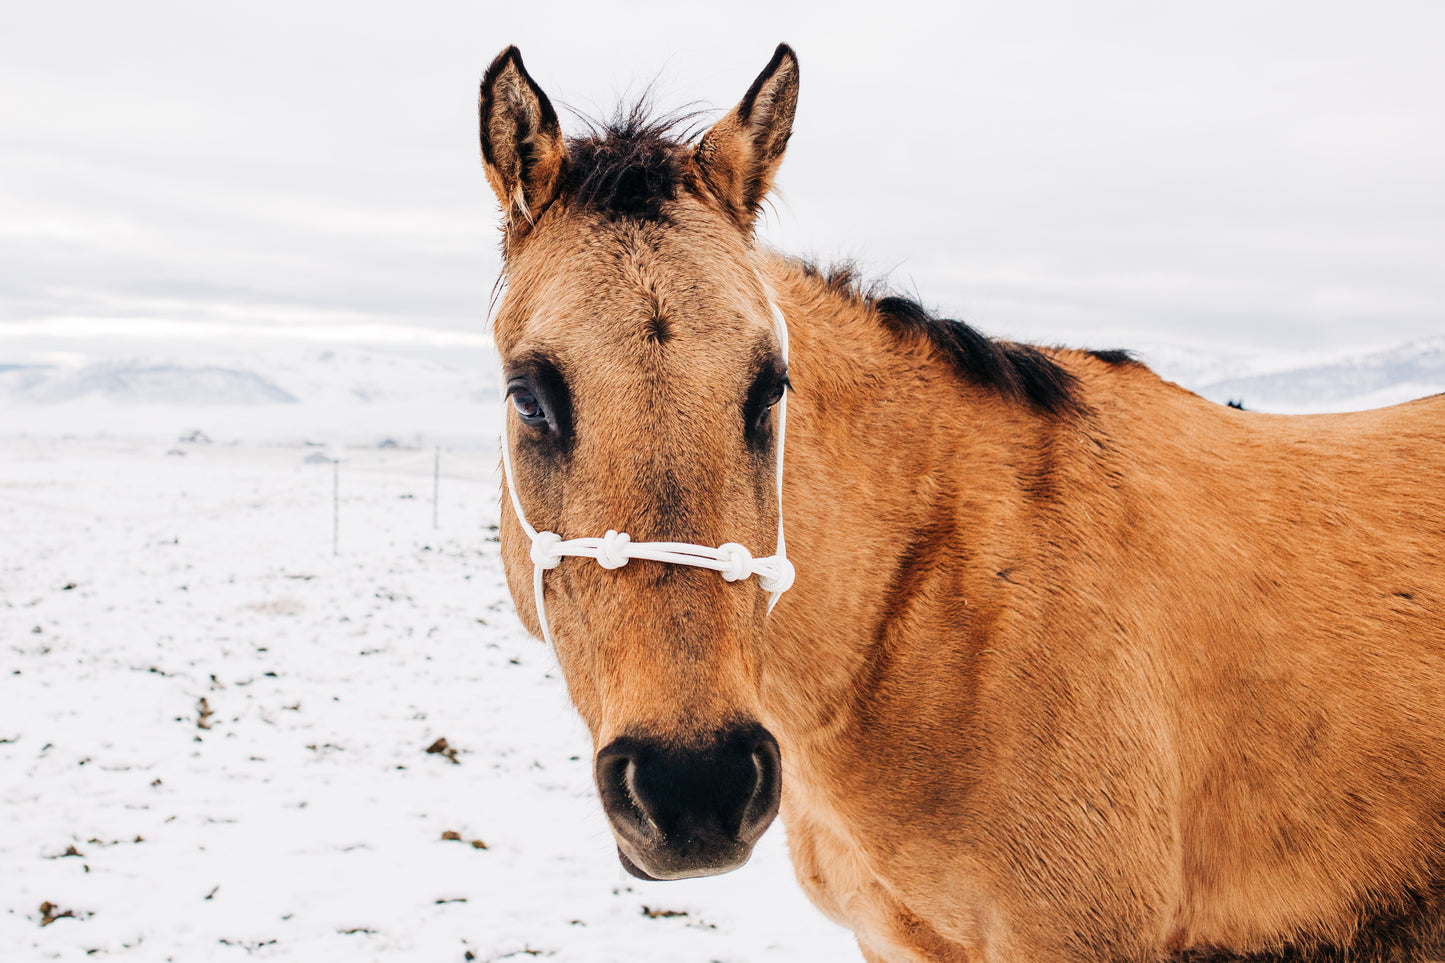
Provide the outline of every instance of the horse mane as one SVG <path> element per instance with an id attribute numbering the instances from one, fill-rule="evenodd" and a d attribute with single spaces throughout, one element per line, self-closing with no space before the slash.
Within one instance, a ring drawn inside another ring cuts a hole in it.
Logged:
<path id="1" fill-rule="evenodd" d="M 1017 401 L 1026 402 L 1051 415 L 1081 414 L 1088 409 L 1080 397 L 1078 378 L 1044 350 L 1032 345 L 989 338 L 964 322 L 931 314 L 917 301 L 893 292 L 880 282 L 863 282 L 855 266 L 847 262 L 822 269 L 810 262 L 801 263 L 804 274 L 835 293 L 873 310 L 888 329 L 898 336 L 920 336 L 941 353 L 961 377 Z M 1085 352 L 1113 367 L 1138 363 L 1127 351 L 1111 350 Z"/>
<path id="2" fill-rule="evenodd" d="M 675 200 L 684 183 L 686 160 L 701 129 L 698 123 L 703 115 L 698 111 L 683 111 L 654 116 L 649 93 L 645 93 L 630 104 L 619 106 L 612 118 L 603 121 L 578 114 L 587 131 L 568 140 L 567 192 L 573 204 L 612 219 L 627 218 L 655 221 L 663 220 L 665 204 Z"/>

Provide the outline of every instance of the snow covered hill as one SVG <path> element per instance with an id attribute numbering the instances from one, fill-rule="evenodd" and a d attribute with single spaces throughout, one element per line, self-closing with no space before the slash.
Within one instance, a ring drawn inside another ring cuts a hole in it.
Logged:
<path id="1" fill-rule="evenodd" d="M 1435 337 L 1393 346 L 1246 352 L 1166 344 L 1145 346 L 1134 353 L 1162 376 L 1219 403 L 1241 402 L 1250 410 L 1275 413 L 1298 414 L 1359 410 L 1394 404 L 1445 391 L 1445 337 Z"/>
<path id="2" fill-rule="evenodd" d="M 457 448 L 495 447 L 499 374 L 493 353 L 480 350 L 454 352 L 446 359 L 374 348 L 327 348 L 274 344 L 252 351 L 178 351 L 166 355 L 109 357 L 78 353 L 58 363 L 0 366 L 0 433 L 168 438 L 198 427 L 217 439 L 290 443 L 375 444 L 387 439 L 410 444 L 440 444 Z"/>
<path id="3" fill-rule="evenodd" d="M 254 372 L 210 365 L 194 366 L 148 362 L 107 361 L 75 369 L 52 367 L 18 367 L 0 373 L 0 387 L 12 400 L 44 404 L 61 403 L 92 395 L 120 404 L 143 403 L 181 405 L 248 405 L 298 402 L 296 397 Z"/>
<path id="4" fill-rule="evenodd" d="M 1312 364 L 1299 364 L 1286 370 L 1265 372 L 1218 380 L 1197 388 L 1202 395 L 1216 401 L 1241 400 L 1251 409 L 1281 412 L 1339 411 L 1378 407 L 1445 391 L 1445 337 L 1416 341 L 1395 348 Z"/>

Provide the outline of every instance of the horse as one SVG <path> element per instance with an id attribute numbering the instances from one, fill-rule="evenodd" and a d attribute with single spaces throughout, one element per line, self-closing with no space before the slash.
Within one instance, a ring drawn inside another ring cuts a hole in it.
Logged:
<path id="1" fill-rule="evenodd" d="M 864 959 L 874 961 L 1409 961 L 1445 958 L 1445 396 L 1349 415 L 1279 416 L 1220 407 L 1162 379 L 1127 352 L 1043 347 L 993 339 L 855 276 L 767 249 L 753 231 L 790 137 L 800 83 L 797 56 L 782 44 L 737 105 L 701 133 L 632 109 L 571 138 L 513 46 L 485 71 L 479 106 L 482 164 L 502 209 L 502 269 L 492 326 L 506 391 L 501 548 L 511 594 L 525 628 L 551 642 L 572 702 L 592 735 L 595 784 L 624 868 L 642 879 L 674 879 L 736 870 L 779 813 L 799 884 L 821 912 L 852 929 Z"/>

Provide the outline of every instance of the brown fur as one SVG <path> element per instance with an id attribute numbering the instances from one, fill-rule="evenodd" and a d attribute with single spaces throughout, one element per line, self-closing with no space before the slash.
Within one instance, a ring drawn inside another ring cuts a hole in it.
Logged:
<path id="1" fill-rule="evenodd" d="M 739 718 L 758 719 L 782 746 L 784 821 L 799 882 L 824 913 L 853 928 L 868 961 L 1416 961 L 1442 956 L 1445 926 L 1445 396 L 1348 416 L 1278 417 L 1216 407 L 1119 355 L 1053 350 L 1040 355 L 1066 375 L 1070 405 L 1042 406 L 994 379 L 966 376 L 940 335 L 893 319 L 876 301 L 752 243 L 752 214 L 776 171 L 796 100 L 797 63 L 783 47 L 748 95 L 686 158 L 687 181 L 660 219 L 609 217 L 567 199 L 566 154 L 532 163 L 530 181 L 487 159 L 487 173 L 508 212 L 520 198 L 536 220 L 510 218 L 505 296 L 494 338 L 509 373 L 526 358 L 549 358 L 567 384 L 570 443 L 553 445 L 509 415 L 518 490 L 533 523 L 571 537 L 625 529 L 637 540 L 738 541 L 766 555 L 776 530 L 770 446 L 749 443 L 739 418 L 759 354 L 773 351 L 765 282 L 788 320 L 792 342 L 784 512 L 797 581 L 770 616 L 755 581 L 727 583 L 712 572 L 637 561 L 613 572 L 574 558 L 547 575 L 547 606 L 568 690 L 599 747 L 624 734 L 694 746 Z M 502 548 L 518 613 L 537 633 L 526 539 L 505 507 Z M 488 72 L 530 84 L 513 50 Z M 527 125 L 488 117 L 484 91 L 483 137 Z M 521 118 L 544 114 L 524 97 L 509 101 Z"/>

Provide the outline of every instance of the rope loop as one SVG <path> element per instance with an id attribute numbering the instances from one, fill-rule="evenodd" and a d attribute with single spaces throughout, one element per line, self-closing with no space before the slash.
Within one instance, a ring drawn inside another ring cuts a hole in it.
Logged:
<path id="1" fill-rule="evenodd" d="M 530 556 L 535 567 L 540 570 L 549 570 L 557 567 L 562 562 L 563 554 L 555 549 L 563 540 L 559 534 L 549 531 L 542 531 L 533 535 Z"/>
<path id="2" fill-rule="evenodd" d="M 598 546 L 596 558 L 600 566 L 605 569 L 616 569 L 625 566 L 631 557 L 627 547 L 630 541 L 630 535 L 626 533 L 619 533 L 614 530 L 608 530 Z"/>

